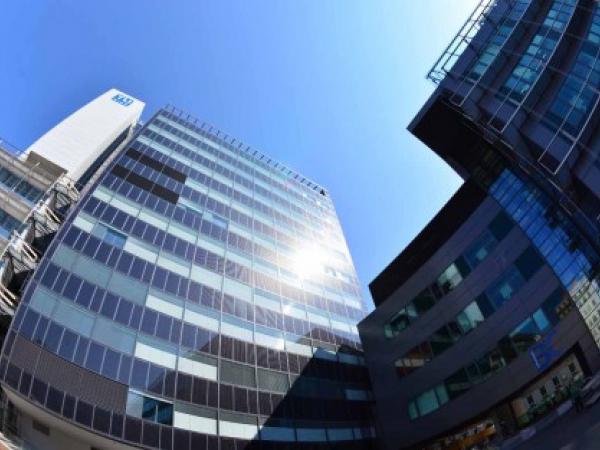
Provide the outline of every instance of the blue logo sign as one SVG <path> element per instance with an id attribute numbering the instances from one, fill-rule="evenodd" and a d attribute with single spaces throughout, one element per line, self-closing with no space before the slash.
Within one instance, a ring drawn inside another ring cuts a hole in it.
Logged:
<path id="1" fill-rule="evenodd" d="M 121 94 L 116 94 L 116 95 L 112 97 L 112 100 L 126 107 L 132 104 L 134 100 L 130 98 Z"/>
<path id="2" fill-rule="evenodd" d="M 532 360 L 537 369 L 541 372 L 550 366 L 560 355 L 560 351 L 554 347 L 553 339 L 556 334 L 556 330 L 553 330 L 537 343 L 531 347 L 529 353 Z"/>

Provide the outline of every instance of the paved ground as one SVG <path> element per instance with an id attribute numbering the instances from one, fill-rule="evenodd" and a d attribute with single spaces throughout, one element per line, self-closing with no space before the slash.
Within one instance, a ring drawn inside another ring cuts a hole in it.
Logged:
<path id="1" fill-rule="evenodd" d="M 595 406 L 578 413 L 573 409 L 558 419 L 546 428 L 538 432 L 534 436 L 517 447 L 518 450 L 600 450 L 600 402 L 597 402 Z"/>

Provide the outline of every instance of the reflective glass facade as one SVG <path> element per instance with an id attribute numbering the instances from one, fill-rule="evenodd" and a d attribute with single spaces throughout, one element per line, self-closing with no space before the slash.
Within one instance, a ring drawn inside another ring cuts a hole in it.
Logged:
<path id="1" fill-rule="evenodd" d="M 574 63 L 546 114 L 546 118 L 549 125 L 554 130 L 562 129 L 573 136 L 577 136 L 582 128 L 598 98 L 598 89 L 600 85 L 600 63 L 598 59 L 600 48 L 600 8 L 595 4 L 589 31 L 586 38 L 582 43 Z"/>
<path id="2" fill-rule="evenodd" d="M 364 314 L 359 285 L 331 199 L 322 188 L 261 155 L 235 146 L 172 110 L 160 110 L 114 160 L 80 202 L 51 245 L 24 294 L 5 345 L 0 371 L 6 386 L 43 408 L 95 433 L 132 445 L 163 449 L 322 448 L 370 448 L 374 435 L 370 416 L 371 394 L 355 324 Z M 66 383 L 70 376 L 86 383 Z"/>
<path id="3" fill-rule="evenodd" d="M 418 395 L 408 404 L 408 415 L 413 420 L 431 413 L 448 403 L 448 408 L 452 406 L 451 400 L 463 394 L 475 385 L 482 383 L 504 368 L 520 354 L 527 353 L 530 348 L 550 334 L 553 326 L 557 324 L 572 308 L 572 301 L 561 291 L 555 291 L 532 315 L 528 317 L 506 336 L 499 340 L 496 345 L 476 359 L 469 365 L 458 370 L 440 384 Z"/>
<path id="4" fill-rule="evenodd" d="M 41 190 L 33 186 L 26 180 L 14 174 L 4 167 L 0 167 L 0 184 L 3 189 L 9 190 L 14 192 L 22 198 L 32 204 L 39 200 L 43 194 Z"/>
<path id="5" fill-rule="evenodd" d="M 475 81 L 479 80 L 486 72 L 498 55 L 499 55 L 511 34 L 531 2 L 531 0 L 518 0 L 510 3 L 509 7 L 509 11 L 506 15 L 502 17 L 501 22 L 488 39 L 485 45 L 480 52 L 479 56 L 474 60 L 473 65 L 468 75 L 468 77 Z"/>
<path id="6" fill-rule="evenodd" d="M 525 233 L 542 257 L 531 254 L 514 264 L 522 269 L 513 272 L 523 279 L 531 277 L 542 261 L 549 265 L 560 280 L 563 288 L 555 292 L 529 317 L 522 322 L 493 348 L 468 366 L 460 369 L 440 384 L 418 395 L 408 406 L 408 416 L 413 419 L 429 414 L 465 392 L 473 386 L 484 381 L 516 358 L 519 353 L 528 352 L 531 347 L 546 336 L 572 308 L 577 307 L 596 342 L 600 347 L 600 288 L 593 269 L 598 263 L 600 257 L 566 215 L 555 209 L 551 199 L 531 181 L 525 180 L 509 169 L 504 169 L 489 188 L 490 193 Z M 472 303 L 453 321 L 440 330 L 427 341 L 411 350 L 405 357 L 396 364 L 399 374 L 406 375 L 425 365 L 437 355 L 456 343 L 462 336 L 474 329 L 471 319 L 465 320 L 465 316 L 474 317 L 478 327 L 493 311 L 485 300 L 497 297 L 507 301 L 523 282 L 508 273 L 486 290 L 485 299 L 479 298 L 474 302 L 477 308 L 466 314 Z M 529 273 L 524 277 L 523 270 Z M 462 323 L 467 322 L 466 329 Z M 496 292 L 491 295 L 490 289 Z"/>
<path id="7" fill-rule="evenodd" d="M 522 101 L 538 78 L 554 51 L 558 42 L 567 26 L 571 17 L 574 13 L 577 0 L 554 0 L 541 26 L 523 55 L 502 87 L 500 92 L 515 101 Z"/>
<path id="8" fill-rule="evenodd" d="M 435 303 L 442 300 L 444 296 L 456 288 L 468 275 L 474 269 L 486 258 L 510 231 L 513 225 L 506 213 L 499 213 L 490 223 L 486 230 L 470 245 L 468 249 L 437 277 L 433 283 L 420 293 L 410 302 L 393 315 L 386 323 L 384 330 L 386 338 L 391 339 L 416 322 L 418 318 L 433 307 Z"/>
<path id="9" fill-rule="evenodd" d="M 359 326 L 372 374 L 380 443 L 385 450 L 402 449 L 460 448 L 473 446 L 482 426 L 507 439 L 539 419 L 535 407 L 562 402 L 556 391 L 600 370 L 600 292 L 598 284 L 600 195 L 598 84 L 598 3 L 575 0 L 485 0 L 479 4 L 434 65 L 427 78 L 440 85 L 409 126 L 409 130 L 448 163 L 466 182 L 457 193 L 461 201 L 451 200 L 403 252 L 371 284 L 377 307 Z M 513 223 L 509 235 L 484 249 L 478 266 L 465 273 L 457 263 L 455 271 L 445 270 L 463 259 L 498 209 Z M 430 292 L 440 273 L 449 275 L 445 280 L 450 288 L 443 297 L 425 296 L 430 302 L 421 302 L 421 292 Z M 476 184 L 487 197 L 478 204 L 470 185 Z M 410 269 L 410 277 L 396 273 L 405 268 Z M 417 313 L 415 303 L 428 305 Z M 377 358 L 368 358 L 370 352 L 379 352 Z M 398 415 L 399 404 L 405 412 Z"/>
<path id="10" fill-rule="evenodd" d="M 548 195 L 530 181 L 525 181 L 506 168 L 490 188 L 490 192 L 514 219 L 528 236 L 558 277 L 565 288 L 570 294 L 598 345 L 600 345 L 600 287 L 595 275 L 595 268 L 600 258 L 588 241 L 563 211 L 557 210 Z"/>
<path id="11" fill-rule="evenodd" d="M 473 301 L 462 310 L 450 321 L 441 327 L 425 340 L 410 350 L 395 362 L 399 376 L 408 375 L 429 362 L 435 357 L 459 342 L 462 338 L 480 325 L 497 310 L 514 297 L 522 286 L 542 267 L 543 261 L 533 248 L 529 247 L 520 255 L 512 266 L 503 273 Z"/>

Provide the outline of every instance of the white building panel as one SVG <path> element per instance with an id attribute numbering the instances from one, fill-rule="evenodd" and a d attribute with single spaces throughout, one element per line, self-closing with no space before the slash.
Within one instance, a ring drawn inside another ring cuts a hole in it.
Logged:
<path id="1" fill-rule="evenodd" d="M 70 178 L 77 180 L 100 155 L 124 130 L 137 123 L 145 106 L 143 102 L 115 89 L 111 89 L 90 102 L 72 114 L 46 133 L 30 146 L 25 153 L 30 160 L 43 162 L 46 160 L 52 163 L 49 168 L 56 172 L 66 172 Z"/>

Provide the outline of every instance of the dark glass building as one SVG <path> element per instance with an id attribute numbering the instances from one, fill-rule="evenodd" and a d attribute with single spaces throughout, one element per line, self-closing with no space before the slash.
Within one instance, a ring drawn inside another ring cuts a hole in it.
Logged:
<path id="1" fill-rule="evenodd" d="M 174 449 L 370 449 L 375 435 L 370 418 L 372 397 L 355 324 L 365 315 L 359 285 L 332 202 L 325 189 L 174 108 L 160 110 L 100 173 L 68 216 L 27 285 L 5 342 L 0 367 L 1 384 L 11 402 L 32 422 L 28 437 L 34 445 L 49 449 L 130 448 Z"/>
<path id="2" fill-rule="evenodd" d="M 455 169 L 466 183 L 415 240 L 370 285 L 377 308 L 359 326 L 375 391 L 378 434 L 383 449 L 416 448 L 443 448 L 516 432 L 562 400 L 568 385 L 600 368 L 600 302 L 598 273 L 600 254 L 598 218 L 600 214 L 599 99 L 600 4 L 584 0 L 502 0 L 481 2 L 428 75 L 439 86 L 408 129 Z"/>

